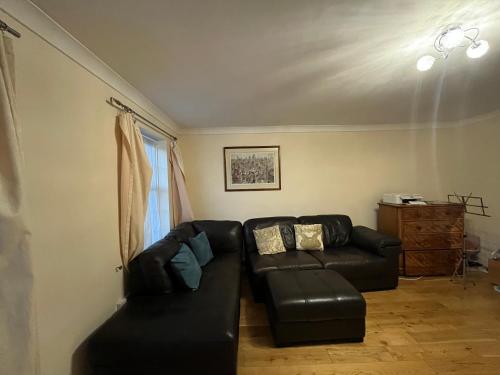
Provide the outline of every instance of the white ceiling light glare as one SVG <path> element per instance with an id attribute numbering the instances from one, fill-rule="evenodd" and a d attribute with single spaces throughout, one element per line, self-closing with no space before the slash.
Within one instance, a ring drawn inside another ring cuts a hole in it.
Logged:
<path id="1" fill-rule="evenodd" d="M 426 55 L 419 58 L 419 60 L 417 62 L 417 69 L 420 71 L 426 71 L 432 68 L 433 65 L 436 59 L 436 58 L 430 55 Z"/>
<path id="2" fill-rule="evenodd" d="M 457 47 L 461 44 L 463 40 L 465 35 L 464 30 L 460 26 L 456 26 L 449 29 L 442 34 L 440 40 L 440 45 L 446 49 L 451 50 Z"/>
<path id="3" fill-rule="evenodd" d="M 467 48 L 466 53 L 469 58 L 475 59 L 479 58 L 483 56 L 488 52 L 489 48 L 489 43 L 483 39 L 472 44 Z"/>
<path id="4" fill-rule="evenodd" d="M 435 57 L 431 55 L 422 56 L 417 62 L 417 69 L 420 71 L 426 71 L 432 68 L 436 60 L 441 59 L 447 59 L 450 54 L 457 48 L 462 47 L 467 47 L 466 54 L 469 58 L 476 59 L 485 55 L 489 49 L 489 45 L 487 41 L 483 40 L 477 40 L 479 34 L 479 30 L 477 27 L 473 27 L 464 29 L 461 25 L 450 25 L 443 30 L 436 38 L 434 42 L 434 49 L 439 53 L 439 57 Z"/>

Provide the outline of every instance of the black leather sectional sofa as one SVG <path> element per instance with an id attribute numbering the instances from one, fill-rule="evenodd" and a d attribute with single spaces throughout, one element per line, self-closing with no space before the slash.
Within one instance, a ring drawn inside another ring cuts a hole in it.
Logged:
<path id="1" fill-rule="evenodd" d="M 391 289 L 396 288 L 398 284 L 398 274 L 400 246 L 399 240 L 363 226 L 353 226 L 349 217 L 345 215 L 317 215 L 297 217 L 273 217 L 250 219 L 244 223 L 245 246 L 247 271 L 254 298 L 258 302 L 263 301 L 266 289 L 265 276 L 267 272 L 281 270 L 330 269 L 336 271 L 360 291 Z M 252 230 L 267 227 L 279 224 L 285 247 L 288 251 L 279 254 L 259 256 Z M 321 251 L 297 251 L 295 247 L 294 224 L 322 224 L 325 250 Z"/>
<path id="2" fill-rule="evenodd" d="M 240 268 L 244 256 L 253 293 L 257 300 L 262 300 L 266 289 L 265 274 L 276 270 L 325 269 L 335 270 L 361 291 L 395 288 L 398 282 L 398 267 L 399 241 L 365 227 L 352 227 L 349 217 L 342 215 L 322 215 L 318 216 L 261 218 L 248 220 L 244 226 L 235 221 L 195 221 L 181 224 L 165 237 L 148 248 L 130 263 L 126 281 L 129 293 L 126 304 L 91 335 L 84 344 L 85 369 L 81 373 L 92 375 L 218 374 L 236 374 L 239 324 Z M 215 256 L 204 268 L 200 287 L 196 292 L 182 290 L 177 284 L 169 263 L 185 240 L 205 231 Z M 295 251 L 294 223 L 323 223 L 325 252 Z M 287 251 L 281 254 L 260 256 L 257 252 L 252 229 L 279 224 Z"/>
<path id="3" fill-rule="evenodd" d="M 129 285 L 130 295 L 125 305 L 92 334 L 85 345 L 87 367 L 83 372 L 94 375 L 224 374 L 236 374 L 239 324 L 241 254 L 243 249 L 242 223 L 231 221 L 195 221 L 191 223 L 183 223 L 134 259 L 129 268 Z M 177 252 L 184 241 L 202 231 L 206 232 L 214 254 L 214 259 L 203 268 L 203 275 L 199 289 L 195 292 L 182 290 L 176 283 L 169 267 L 169 261 Z"/>

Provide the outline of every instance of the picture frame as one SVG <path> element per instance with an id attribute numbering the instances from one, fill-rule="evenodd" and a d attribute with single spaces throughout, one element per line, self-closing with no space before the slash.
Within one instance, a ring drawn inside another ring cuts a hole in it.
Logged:
<path id="1" fill-rule="evenodd" d="M 280 152 L 280 146 L 233 146 L 233 147 L 223 147 L 225 191 L 229 192 L 242 191 L 256 191 L 281 190 L 281 175 Z"/>

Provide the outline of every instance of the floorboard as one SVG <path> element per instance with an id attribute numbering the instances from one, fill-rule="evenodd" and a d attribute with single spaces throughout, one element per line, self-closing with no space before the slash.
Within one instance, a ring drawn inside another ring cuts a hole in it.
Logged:
<path id="1" fill-rule="evenodd" d="M 366 375 L 376 375 L 475 374 L 500 374 L 500 293 L 495 292 L 484 273 L 474 272 L 471 277 L 475 285 L 470 284 L 465 291 L 461 282 L 452 282 L 447 278 L 424 278 L 417 280 L 401 280 L 397 290 L 363 293 L 367 303 L 367 314 L 366 321 L 367 331 L 364 343 L 306 345 L 275 349 L 270 333 L 264 304 L 254 304 L 247 283 L 243 285 L 241 308 L 238 371 L 239 375 L 345 375 L 349 374 Z"/>

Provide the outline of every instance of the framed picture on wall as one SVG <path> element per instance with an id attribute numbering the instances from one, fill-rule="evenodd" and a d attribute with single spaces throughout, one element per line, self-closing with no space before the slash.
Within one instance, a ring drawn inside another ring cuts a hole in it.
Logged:
<path id="1" fill-rule="evenodd" d="M 280 146 L 243 146 L 241 147 L 223 147 L 224 159 L 225 191 L 250 191 L 281 190 Z"/>

